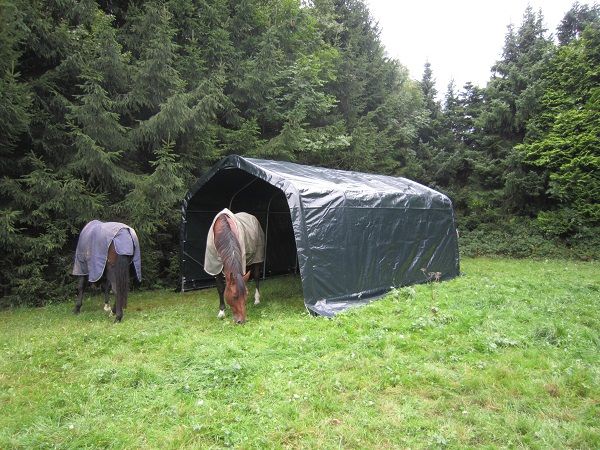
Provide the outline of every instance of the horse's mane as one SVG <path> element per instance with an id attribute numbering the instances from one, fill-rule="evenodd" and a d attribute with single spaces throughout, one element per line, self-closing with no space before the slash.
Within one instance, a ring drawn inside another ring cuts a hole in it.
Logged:
<path id="1" fill-rule="evenodd" d="M 245 268 L 242 267 L 242 254 L 241 247 L 238 240 L 230 226 L 225 216 L 221 215 L 216 220 L 213 228 L 214 236 L 214 241 L 217 252 L 222 260 L 225 273 L 233 273 L 236 281 L 237 288 L 240 293 L 245 289 L 243 278 Z"/>

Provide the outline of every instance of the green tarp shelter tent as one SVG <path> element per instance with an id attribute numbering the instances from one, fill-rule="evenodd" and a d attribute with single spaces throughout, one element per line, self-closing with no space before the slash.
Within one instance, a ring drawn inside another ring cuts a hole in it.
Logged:
<path id="1" fill-rule="evenodd" d="M 299 271 L 302 282 L 305 305 L 313 313 L 330 316 L 351 306 L 366 303 L 388 292 L 391 288 L 428 281 L 422 270 L 441 273 L 441 279 L 448 279 L 459 275 L 458 240 L 452 203 L 445 195 L 408 179 L 301 165 L 293 163 L 248 158 L 232 155 L 224 158 L 204 174 L 186 195 L 182 208 L 181 247 L 181 289 L 185 291 L 214 285 L 214 278 L 203 270 L 207 232 L 215 215 L 225 207 L 235 212 L 248 212 L 258 218 L 266 235 L 266 258 L 264 269 L 266 276 Z"/>

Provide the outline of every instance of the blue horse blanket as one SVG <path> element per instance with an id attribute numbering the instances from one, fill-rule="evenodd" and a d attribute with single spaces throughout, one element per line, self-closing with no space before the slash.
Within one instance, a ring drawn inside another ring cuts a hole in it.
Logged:
<path id="1" fill-rule="evenodd" d="M 138 281 L 141 281 L 141 256 L 138 238 L 134 229 L 122 223 L 93 220 L 84 227 L 80 234 L 76 250 L 72 274 L 79 276 L 88 276 L 89 282 L 97 282 L 103 274 L 106 264 L 109 246 L 113 242 L 117 254 L 133 256 L 132 260 Z"/>

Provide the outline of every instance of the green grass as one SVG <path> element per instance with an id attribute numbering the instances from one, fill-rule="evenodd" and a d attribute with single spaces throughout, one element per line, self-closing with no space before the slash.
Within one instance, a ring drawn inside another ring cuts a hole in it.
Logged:
<path id="1" fill-rule="evenodd" d="M 115 325 L 102 310 L 102 296 L 86 297 L 80 316 L 71 314 L 72 304 L 59 304 L 37 309 L 17 309 L 0 312 L 0 448 L 361 448 L 462 448 L 469 447 L 600 448 L 600 274 L 598 262 L 467 259 L 462 262 L 463 276 L 448 282 L 404 288 L 379 301 L 329 319 L 309 316 L 304 309 L 299 279 L 289 277 L 264 281 L 261 306 L 250 305 L 247 325 L 240 326 L 216 319 L 218 300 L 214 289 L 181 294 L 165 291 L 132 293 L 123 323 Z"/>

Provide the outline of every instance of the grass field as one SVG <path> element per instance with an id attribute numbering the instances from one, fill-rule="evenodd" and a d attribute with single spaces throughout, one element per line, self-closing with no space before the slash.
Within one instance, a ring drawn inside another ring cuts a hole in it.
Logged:
<path id="1" fill-rule="evenodd" d="M 38 309 L 18 309 L 0 312 L 0 448 L 326 448 L 462 448 L 469 447 L 600 448 L 600 266 L 596 263 L 547 261 L 469 259 L 462 261 L 463 276 L 451 281 L 396 290 L 384 299 L 329 319 L 312 317 L 304 310 L 299 279 L 289 277 L 264 281 L 261 306 L 249 305 L 248 324 L 240 326 L 216 319 L 218 301 L 214 289 L 183 294 L 164 291 L 132 293 L 123 323 L 114 325 L 102 310 L 102 296 L 86 297 L 80 316 L 73 316 L 71 302 Z"/>

